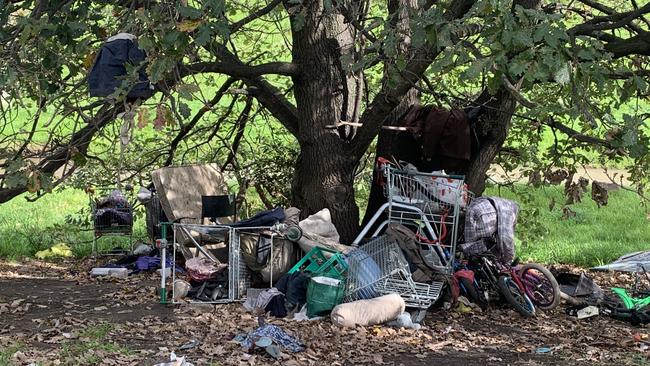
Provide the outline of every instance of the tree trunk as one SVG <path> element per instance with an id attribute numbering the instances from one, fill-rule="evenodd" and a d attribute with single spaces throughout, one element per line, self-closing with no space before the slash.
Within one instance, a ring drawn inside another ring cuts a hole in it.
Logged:
<path id="1" fill-rule="evenodd" d="M 485 189 L 486 174 L 505 141 L 509 130 L 512 117 L 517 105 L 515 98 L 506 89 L 502 88 L 494 95 L 490 95 L 486 90 L 478 99 L 477 102 L 486 106 L 486 111 L 479 119 L 475 126 L 474 130 L 478 139 L 478 145 L 473 149 L 466 177 L 466 181 L 470 190 L 478 196 L 482 194 Z"/>
<path id="2" fill-rule="evenodd" d="M 293 204 L 301 209 L 302 217 L 328 207 L 331 213 L 333 221 L 340 235 L 342 243 L 349 244 L 353 241 L 359 228 L 359 211 L 355 201 L 354 188 L 354 171 L 357 163 L 346 154 L 342 153 L 339 138 L 333 135 L 314 144 L 302 146 L 300 156 L 297 162 L 292 187 Z"/>
<path id="3" fill-rule="evenodd" d="M 297 161 L 292 186 L 292 203 L 302 210 L 300 215 L 304 217 L 325 208 L 329 208 L 343 243 L 350 243 L 357 233 L 359 220 L 358 208 L 354 199 L 353 176 L 358 160 L 351 157 L 347 136 L 343 130 L 341 135 L 336 131 L 326 129 L 326 125 L 334 125 L 343 120 L 348 121 L 354 118 L 355 108 L 362 92 L 359 82 L 343 60 L 355 57 L 353 30 L 351 25 L 345 23 L 342 15 L 324 9 L 323 0 L 316 0 L 304 3 L 304 22 L 299 26 L 293 25 L 293 61 L 302 68 L 301 77 L 293 77 L 294 93 L 300 120 L 296 137 L 302 150 Z M 350 8 L 350 2 L 343 2 Z"/>

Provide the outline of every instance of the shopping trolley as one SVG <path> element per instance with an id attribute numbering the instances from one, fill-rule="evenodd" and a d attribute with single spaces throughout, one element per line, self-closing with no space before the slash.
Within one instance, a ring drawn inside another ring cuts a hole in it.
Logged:
<path id="1" fill-rule="evenodd" d="M 426 249 L 424 257 L 428 265 L 439 273 L 448 275 L 452 273 L 461 213 L 469 204 L 473 195 L 467 188 L 463 176 L 458 176 L 435 173 L 423 173 L 418 171 L 408 163 L 398 167 L 384 159 L 378 158 L 378 166 L 382 171 L 384 179 L 382 183 L 388 200 L 375 214 L 354 241 L 352 245 L 358 245 L 385 212 L 387 215 L 386 220 L 379 224 L 371 237 L 377 237 L 388 224 L 395 223 L 409 227 L 415 232 L 418 243 Z"/>

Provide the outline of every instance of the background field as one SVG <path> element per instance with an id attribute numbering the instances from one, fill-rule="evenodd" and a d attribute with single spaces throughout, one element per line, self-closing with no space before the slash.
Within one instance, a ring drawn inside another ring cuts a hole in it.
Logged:
<path id="1" fill-rule="evenodd" d="M 523 185 L 507 188 L 489 187 L 487 194 L 501 196 L 518 201 L 522 207 L 518 228 L 518 254 L 522 259 L 550 263 L 571 263 L 583 266 L 591 266 L 610 261 L 623 254 L 650 248 L 650 230 L 646 208 L 640 205 L 638 196 L 634 193 L 622 190 L 611 193 L 608 206 L 599 209 L 586 192 L 583 202 L 570 206 L 577 216 L 567 219 L 562 219 L 563 194 L 561 188 L 552 186 L 535 189 Z M 88 229 L 88 196 L 81 190 L 65 189 L 46 196 L 35 202 L 29 203 L 20 197 L 0 206 L 0 257 L 15 259 L 26 256 L 33 256 L 35 252 L 60 242 L 68 243 L 76 256 L 89 255 L 92 234 Z M 146 235 L 143 212 L 139 210 L 136 219 L 134 240 L 145 241 Z M 100 243 L 106 249 L 125 244 L 123 239 L 104 238 Z M 553 200 L 558 203 L 549 211 L 549 204 Z"/>

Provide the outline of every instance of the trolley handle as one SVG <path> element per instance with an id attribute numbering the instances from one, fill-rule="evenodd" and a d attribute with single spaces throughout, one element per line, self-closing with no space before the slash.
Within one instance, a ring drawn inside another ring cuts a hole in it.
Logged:
<path id="1" fill-rule="evenodd" d="M 466 176 L 462 175 L 453 175 L 443 174 L 431 173 L 421 172 L 415 173 L 408 171 L 394 168 L 390 168 L 392 173 L 396 173 L 401 174 L 414 176 L 415 175 L 431 176 L 443 178 L 447 178 L 460 180 L 464 180 Z"/>

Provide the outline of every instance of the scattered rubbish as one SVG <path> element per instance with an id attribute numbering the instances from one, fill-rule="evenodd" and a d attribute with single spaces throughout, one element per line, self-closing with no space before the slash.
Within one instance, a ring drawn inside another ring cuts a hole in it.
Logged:
<path id="1" fill-rule="evenodd" d="M 185 350 L 194 348 L 200 345 L 201 344 L 200 341 L 194 339 L 182 345 L 179 349 L 180 350 Z"/>
<path id="2" fill-rule="evenodd" d="M 639 310 L 649 305 L 650 305 L 650 296 L 645 297 L 641 299 L 642 298 L 636 298 L 629 295 L 625 289 L 619 288 L 612 288 L 611 290 L 621 299 L 626 309 L 632 309 Z"/>
<path id="3" fill-rule="evenodd" d="M 345 282 L 341 280 L 322 276 L 312 277 L 307 290 L 307 316 L 309 317 L 326 315 L 336 306 L 342 302 L 345 294 Z"/>
<path id="4" fill-rule="evenodd" d="M 275 359 L 279 359 L 281 355 L 281 353 L 280 349 L 276 346 L 272 344 L 268 346 L 267 346 L 264 348 L 267 353 Z"/>
<path id="5" fill-rule="evenodd" d="M 318 316 L 314 317 L 311 317 L 311 318 L 307 316 L 307 306 L 305 303 L 300 310 L 300 311 L 295 312 L 292 319 L 294 321 L 312 321 L 321 320 L 325 318 L 323 317 Z"/>
<path id="6" fill-rule="evenodd" d="M 386 324 L 386 325 L 394 327 L 400 327 L 417 330 L 421 329 L 421 325 L 413 321 L 410 314 L 406 312 L 405 312 L 401 314 L 396 319 L 387 323 Z"/>
<path id="7" fill-rule="evenodd" d="M 549 353 L 551 352 L 551 348 L 545 347 L 540 347 L 535 350 L 535 353 L 543 354 L 544 353 Z"/>
<path id="8" fill-rule="evenodd" d="M 598 315 L 599 313 L 599 309 L 595 306 L 587 306 L 577 311 L 577 315 L 576 313 L 578 319 L 583 319 Z"/>
<path id="9" fill-rule="evenodd" d="M 273 342 L 271 338 L 267 337 L 262 337 L 255 341 L 255 345 L 258 347 L 262 347 L 263 348 L 272 345 Z"/>
<path id="10" fill-rule="evenodd" d="M 59 243 L 51 247 L 51 248 L 36 252 L 35 257 L 42 260 L 46 259 L 55 258 L 65 258 L 72 257 L 72 252 L 69 246 L 63 243 Z"/>
<path id="11" fill-rule="evenodd" d="M 246 300 L 243 305 L 247 310 L 254 313 L 261 311 L 266 308 L 266 307 L 273 297 L 283 294 L 276 288 L 271 288 L 266 290 L 258 289 L 249 289 L 248 296 Z"/>
<path id="12" fill-rule="evenodd" d="M 281 328 L 275 325 L 269 324 L 264 324 L 246 336 L 238 335 L 234 340 L 240 342 L 243 347 L 248 349 L 252 348 L 256 341 L 264 337 L 267 337 L 280 346 L 290 352 L 296 353 L 297 352 L 301 352 L 305 350 L 305 346 L 294 337 L 289 334 Z M 241 340 L 244 336 L 245 338 Z"/>
<path id="13" fill-rule="evenodd" d="M 637 252 L 626 254 L 622 256 L 613 262 L 609 264 L 591 268 L 594 270 L 608 270 L 630 272 L 634 272 L 638 271 L 640 267 L 650 269 L 650 251 L 644 251 L 642 252 Z"/>
<path id="14" fill-rule="evenodd" d="M 90 274 L 92 276 L 104 276 L 122 278 L 127 278 L 129 273 L 128 269 L 124 268 L 92 268 Z"/>
<path id="15" fill-rule="evenodd" d="M 217 264 L 213 263 L 205 257 L 196 257 L 187 260 L 185 264 L 190 277 L 196 281 L 203 281 L 208 280 L 214 278 L 217 273 L 227 268 L 227 264 Z"/>
<path id="16" fill-rule="evenodd" d="M 149 245 L 143 244 L 139 244 L 133 251 L 133 255 L 141 256 L 150 254 L 153 250 L 153 247 Z"/>
<path id="17" fill-rule="evenodd" d="M 165 278 L 169 278 L 171 276 L 172 272 L 172 268 L 168 267 L 166 267 L 165 270 Z M 163 275 L 162 269 L 158 269 L 156 272 L 161 276 Z"/>
<path id="18" fill-rule="evenodd" d="M 332 310 L 331 317 L 333 323 L 339 326 L 346 327 L 354 327 L 357 325 L 365 326 L 381 324 L 398 318 L 405 311 L 405 302 L 398 294 L 391 294 L 367 300 L 360 300 L 338 305 Z"/>
<path id="19" fill-rule="evenodd" d="M 187 282 L 183 280 L 179 279 L 175 280 L 173 284 L 174 298 L 176 300 L 181 299 L 187 296 L 190 289 L 191 289 L 191 285 Z"/>
<path id="20" fill-rule="evenodd" d="M 160 363 L 153 365 L 156 366 L 194 366 L 193 364 L 185 360 L 185 357 L 178 357 L 174 352 L 170 352 L 170 362 Z"/>

